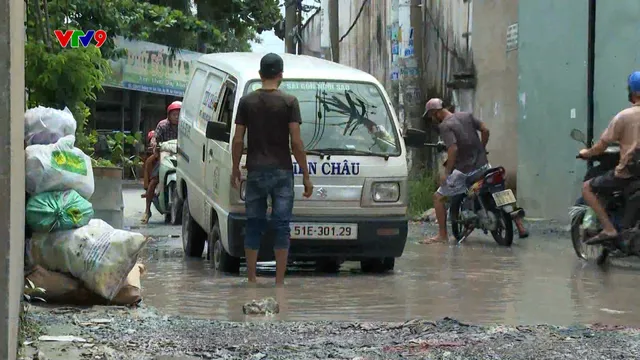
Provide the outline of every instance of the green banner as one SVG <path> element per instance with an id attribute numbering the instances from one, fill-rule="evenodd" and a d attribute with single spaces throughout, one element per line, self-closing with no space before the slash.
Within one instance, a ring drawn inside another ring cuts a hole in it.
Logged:
<path id="1" fill-rule="evenodd" d="M 120 88 L 173 96 L 183 96 L 197 60 L 203 54 L 186 50 L 177 50 L 172 54 L 168 47 L 158 44 L 148 42 L 127 40 L 121 37 L 116 37 L 115 42 L 118 48 L 127 49 L 127 55 L 116 61 L 111 61 L 112 73 L 104 81 L 103 86 Z"/>

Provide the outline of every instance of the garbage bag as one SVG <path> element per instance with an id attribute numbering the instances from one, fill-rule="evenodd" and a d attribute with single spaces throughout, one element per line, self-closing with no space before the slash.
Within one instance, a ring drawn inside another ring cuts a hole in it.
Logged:
<path id="1" fill-rule="evenodd" d="M 94 191 L 94 180 L 90 157 L 81 150 L 74 147 L 75 137 L 70 135 L 58 140 L 55 144 L 45 145 L 31 145 L 26 148 L 26 189 L 28 193 L 33 195 L 50 191 L 76 190 L 84 199 L 89 199 Z"/>
<path id="2" fill-rule="evenodd" d="M 27 145 L 40 144 L 46 145 L 55 143 L 61 138 L 70 135 L 75 135 L 77 124 L 70 110 L 67 107 L 63 110 L 39 106 L 35 108 L 29 109 L 25 112 L 25 140 Z"/>
<path id="3" fill-rule="evenodd" d="M 78 229 L 48 233 L 35 233 L 31 240 L 31 256 L 35 264 L 39 265 L 48 270 L 68 273 L 81 280 L 87 288 L 108 300 L 112 300 L 118 293 L 124 284 L 128 275 L 136 263 L 139 253 L 148 241 L 146 237 L 138 233 L 115 229 L 102 220 L 98 219 L 91 219 L 89 224 Z"/>
<path id="4" fill-rule="evenodd" d="M 48 232 L 60 230 L 68 230 L 84 226 L 90 221 L 94 214 L 92 204 L 81 196 L 74 190 L 46 192 L 31 196 L 26 205 L 26 222 L 35 232 Z"/>
<path id="5" fill-rule="evenodd" d="M 33 267 L 25 276 L 25 280 L 28 279 L 37 287 L 44 289 L 44 293 L 33 295 L 43 299 L 48 303 L 53 304 L 76 305 L 80 306 L 103 305 L 133 305 L 139 303 L 142 299 L 140 280 L 141 276 L 144 272 L 144 265 L 140 264 L 136 264 L 129 274 L 122 289 L 118 293 L 113 300 L 109 301 L 87 289 L 80 280 L 74 278 L 67 274 L 47 270 L 40 266 Z"/>

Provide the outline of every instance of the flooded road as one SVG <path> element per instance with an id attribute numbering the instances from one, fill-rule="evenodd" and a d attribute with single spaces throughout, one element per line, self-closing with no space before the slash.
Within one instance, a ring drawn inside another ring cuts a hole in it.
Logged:
<path id="1" fill-rule="evenodd" d="M 569 239 L 549 236 L 538 237 L 534 234 L 528 239 L 515 241 L 513 248 L 501 248 L 488 238 L 476 233 L 462 245 L 417 245 L 422 229 L 415 227 L 404 254 L 396 263 L 396 270 L 388 275 L 381 276 L 360 274 L 358 263 L 344 263 L 338 275 L 318 274 L 311 269 L 294 268 L 288 276 L 286 288 L 277 292 L 273 285 L 273 267 L 262 267 L 259 287 L 251 288 L 244 281 L 244 271 L 240 276 L 218 275 L 206 259 L 186 260 L 182 254 L 180 237 L 161 237 L 151 243 L 148 253 L 141 259 L 147 264 L 147 272 L 142 282 L 145 302 L 168 314 L 223 320 L 242 321 L 249 319 L 242 314 L 242 305 L 249 301 L 271 296 L 279 300 L 281 312 L 272 319 L 279 320 L 403 321 L 415 318 L 435 319 L 449 316 L 467 322 L 481 323 L 569 325 L 575 323 L 602 323 L 632 326 L 640 323 L 640 305 L 637 288 L 638 271 L 612 268 L 605 272 L 593 265 L 583 263 L 575 257 Z M 149 228 L 135 230 L 160 236 L 180 234 L 180 228 L 161 225 L 157 214 Z"/>

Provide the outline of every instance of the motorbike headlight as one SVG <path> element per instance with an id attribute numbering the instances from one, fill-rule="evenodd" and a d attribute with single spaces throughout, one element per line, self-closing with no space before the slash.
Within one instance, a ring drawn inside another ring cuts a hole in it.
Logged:
<path id="1" fill-rule="evenodd" d="M 242 201 L 245 201 L 246 189 L 246 181 L 242 181 L 241 183 L 240 190 L 240 197 Z"/>
<path id="2" fill-rule="evenodd" d="M 399 183 L 395 182 L 381 182 L 372 184 L 372 198 L 374 202 L 397 202 L 400 197 L 400 187 Z"/>

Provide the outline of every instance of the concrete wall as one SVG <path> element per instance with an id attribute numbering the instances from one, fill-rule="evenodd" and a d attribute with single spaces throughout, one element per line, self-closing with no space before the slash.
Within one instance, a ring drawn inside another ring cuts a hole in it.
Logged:
<path id="1" fill-rule="evenodd" d="M 516 185 L 517 163 L 517 147 L 518 141 L 517 130 L 518 108 L 518 49 L 507 51 L 507 43 L 506 38 L 508 26 L 518 22 L 518 0 L 472 0 L 473 10 L 472 32 L 473 36 L 473 57 L 476 73 L 477 82 L 475 96 L 474 113 L 487 124 L 491 132 L 490 140 L 488 145 L 489 159 L 493 166 L 502 165 L 507 169 L 507 185 L 513 189 Z"/>
<path id="2" fill-rule="evenodd" d="M 391 61 L 390 54 L 391 47 L 389 30 L 390 18 L 390 11 L 393 0 L 383 0 L 379 1 L 372 1 L 364 8 L 363 13 L 353 29 L 339 44 L 340 63 L 368 72 L 378 79 L 385 87 L 387 91 L 391 91 L 390 65 Z M 326 55 L 328 49 L 320 48 L 321 26 L 321 18 L 319 14 L 310 18 L 302 32 L 303 44 L 302 54 L 331 59 Z M 339 0 L 339 33 L 341 38 L 346 33 L 355 20 L 362 3 L 348 0 Z"/>
<path id="3" fill-rule="evenodd" d="M 423 0 L 421 8 L 422 22 L 423 52 L 421 58 L 422 84 L 425 94 L 425 99 L 436 96 L 446 98 L 450 97 L 450 91 L 447 87 L 447 83 L 451 80 L 454 73 L 462 71 L 471 70 L 473 66 L 472 60 L 473 54 L 471 37 L 467 38 L 465 34 L 472 29 L 472 18 L 473 8 L 463 0 Z"/>
<path id="4" fill-rule="evenodd" d="M 595 83 L 594 88 L 595 111 L 594 122 L 594 137 L 599 137 L 614 115 L 622 109 L 628 106 L 626 81 L 629 74 L 635 70 L 640 70 L 640 0 L 617 0 L 615 1 L 598 1 L 596 9 Z"/>
<path id="5" fill-rule="evenodd" d="M 25 109 L 24 94 L 24 31 L 25 9 L 23 1 L 0 0 L 0 95 L 0 128 L 2 135 L 0 139 L 0 189 L 0 217 L 2 221 L 0 225 L 0 359 L 15 360 L 17 352 L 20 305 L 23 290 L 24 233 L 25 190 L 24 135 L 24 113 Z"/>
<path id="6" fill-rule="evenodd" d="M 588 2 L 581 0 L 519 0 L 519 52 L 518 56 L 519 72 L 518 163 L 518 192 L 519 204 L 525 208 L 529 217 L 548 218 L 568 220 L 568 208 L 578 194 L 585 165 L 574 157 L 581 147 L 568 136 L 572 128 L 586 129 L 587 105 L 587 56 Z M 607 2 L 598 2 L 599 6 Z"/>
<path id="7" fill-rule="evenodd" d="M 568 220 L 567 209 L 579 194 L 583 176 L 586 168 L 585 163 L 574 158 L 581 146 L 569 138 L 570 129 L 577 128 L 587 133 L 587 84 L 588 2 L 580 0 L 520 0 L 519 19 L 520 44 L 519 55 L 519 101 L 520 113 L 518 127 L 518 195 L 529 216 L 562 220 Z M 640 29 L 637 16 L 640 12 L 640 4 L 637 0 L 597 1 L 596 25 L 594 104 L 594 136 L 598 138 L 613 116 L 628 105 L 626 89 L 626 80 L 629 73 L 640 68 Z"/>
<path id="8" fill-rule="evenodd" d="M 340 63 L 368 72 L 375 77 L 390 91 L 391 85 L 390 67 L 391 61 L 390 52 L 391 48 L 390 37 L 388 26 L 392 23 L 391 12 L 393 0 L 370 1 L 364 8 L 362 15 L 347 37 L 342 40 L 339 45 Z M 340 38 L 344 35 L 355 20 L 363 2 L 348 0 L 339 0 L 339 30 Z"/>

